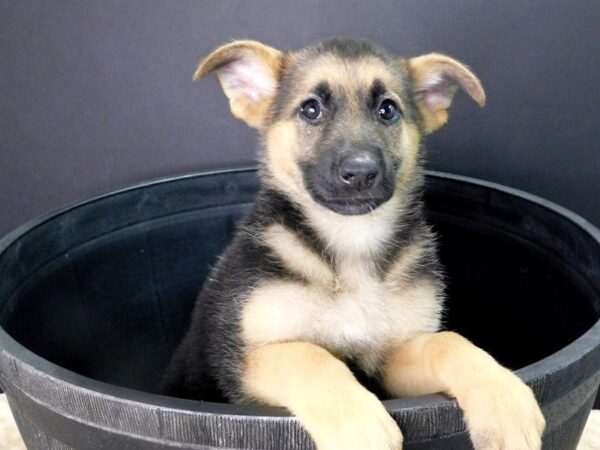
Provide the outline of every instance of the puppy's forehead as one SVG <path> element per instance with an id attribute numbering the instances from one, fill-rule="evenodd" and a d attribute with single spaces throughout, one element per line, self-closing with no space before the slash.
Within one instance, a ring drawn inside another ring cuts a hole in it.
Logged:
<path id="1" fill-rule="evenodd" d="M 399 91 L 403 90 L 402 81 L 394 71 L 399 69 L 390 66 L 376 57 L 370 56 L 365 56 L 355 59 L 344 58 L 333 55 L 323 55 L 309 59 L 303 63 L 299 63 L 296 70 L 294 88 L 298 92 L 309 91 L 324 81 L 334 89 L 341 90 L 369 90 L 377 79 L 390 89 Z"/>
<path id="2" fill-rule="evenodd" d="M 405 61 L 366 41 L 342 40 L 332 40 L 319 43 L 313 46 L 287 55 L 286 65 L 280 86 L 279 101 L 280 106 L 296 101 L 301 97 L 313 92 L 316 87 L 325 83 L 334 91 L 350 94 L 354 92 L 368 92 L 377 83 L 384 86 L 386 90 L 393 92 L 402 97 L 408 94 L 406 88 L 408 84 L 409 76 Z"/>

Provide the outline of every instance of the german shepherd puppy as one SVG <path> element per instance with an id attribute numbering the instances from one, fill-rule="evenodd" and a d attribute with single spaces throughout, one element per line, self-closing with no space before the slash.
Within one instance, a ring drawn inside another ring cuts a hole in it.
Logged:
<path id="1" fill-rule="evenodd" d="M 539 449 L 545 422 L 531 389 L 482 350 L 454 332 L 440 332 L 444 287 L 436 252 L 435 235 L 424 220 L 422 197 L 424 183 L 422 137 L 445 124 L 453 97 L 459 86 L 482 107 L 486 98 L 479 79 L 462 63 L 438 53 L 406 59 L 397 57 L 368 42 L 335 38 L 294 52 L 282 52 L 254 41 L 238 41 L 222 46 L 203 60 L 194 76 L 195 80 L 215 71 L 235 116 L 260 132 L 264 146 L 259 160 L 262 185 L 254 206 L 205 283 L 195 305 L 191 326 L 171 361 L 166 378 L 166 393 L 180 397 L 210 399 L 217 390 L 232 402 L 255 401 L 288 408 L 308 431 L 319 449 L 401 449 L 402 433 L 376 396 L 358 382 L 349 365 L 376 380 L 391 397 L 443 392 L 455 398 L 462 409 L 472 442 L 477 449 Z"/>

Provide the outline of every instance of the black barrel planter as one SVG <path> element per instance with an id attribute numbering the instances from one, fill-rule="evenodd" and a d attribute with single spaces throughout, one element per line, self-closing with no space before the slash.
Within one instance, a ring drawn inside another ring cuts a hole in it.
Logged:
<path id="1" fill-rule="evenodd" d="M 259 184 L 254 169 L 192 175 L 145 184 L 87 201 L 21 227 L 0 241 L 0 380 L 26 444 L 32 449 L 167 449 L 171 448 L 312 449 L 311 441 L 295 419 L 281 409 L 181 400 L 157 394 L 164 366 L 187 325 L 195 296 L 217 254 L 227 245 L 236 222 L 250 205 Z M 466 335 L 520 375 L 535 391 L 547 420 L 544 449 L 575 449 L 600 382 L 600 233 L 586 221 L 560 207 L 530 195 L 490 183 L 439 173 L 429 173 L 426 201 L 430 219 L 440 235 L 442 261 L 447 267 L 449 306 L 447 327 Z M 471 449 L 457 404 L 439 394 L 421 397 L 386 400 L 385 405 L 403 429 L 407 449 Z"/>

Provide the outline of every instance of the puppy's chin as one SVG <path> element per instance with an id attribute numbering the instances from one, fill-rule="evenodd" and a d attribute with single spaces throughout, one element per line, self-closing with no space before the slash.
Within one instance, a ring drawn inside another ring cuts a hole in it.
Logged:
<path id="1" fill-rule="evenodd" d="M 363 215 L 374 211 L 392 197 L 393 191 L 389 192 L 377 197 L 361 198 L 326 198 L 315 192 L 311 192 L 311 196 L 315 202 L 336 213 L 344 216 Z"/>

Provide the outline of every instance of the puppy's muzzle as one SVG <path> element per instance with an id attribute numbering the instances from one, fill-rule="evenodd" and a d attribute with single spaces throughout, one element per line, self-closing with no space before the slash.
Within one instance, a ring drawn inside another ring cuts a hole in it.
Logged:
<path id="1" fill-rule="evenodd" d="M 397 167 L 382 148 L 376 145 L 357 145 L 351 146 L 335 145 L 327 151 L 323 152 L 316 162 L 303 167 L 304 178 L 307 189 L 316 202 L 339 214 L 346 215 L 357 215 L 371 212 L 391 197 L 395 188 L 395 175 Z"/>

